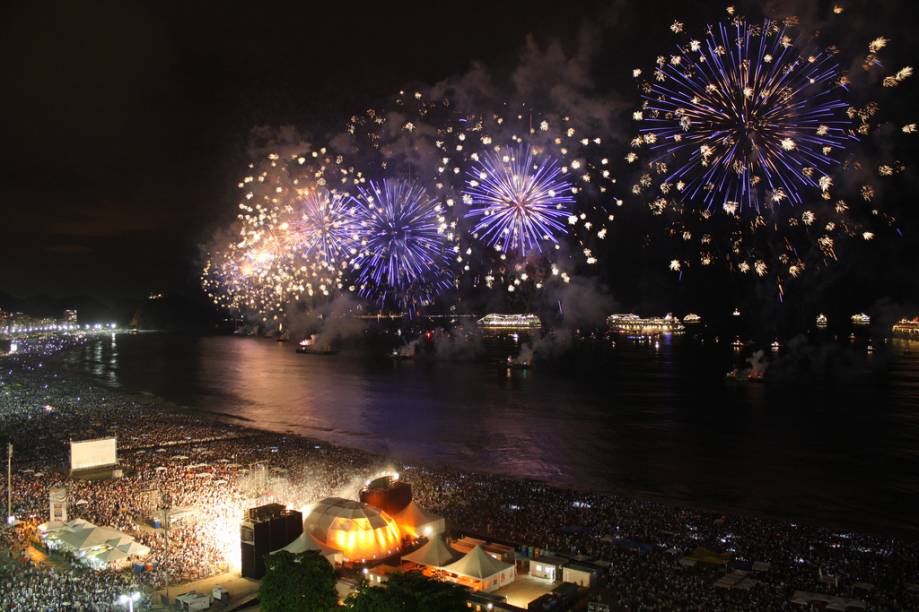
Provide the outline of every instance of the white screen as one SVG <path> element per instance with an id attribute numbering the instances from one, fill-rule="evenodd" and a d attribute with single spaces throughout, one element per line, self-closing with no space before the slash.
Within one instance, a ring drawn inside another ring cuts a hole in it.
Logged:
<path id="1" fill-rule="evenodd" d="M 76 470 L 101 466 L 107 466 L 117 464 L 116 449 L 116 438 L 109 438 L 80 441 L 71 441 L 71 470 Z"/>

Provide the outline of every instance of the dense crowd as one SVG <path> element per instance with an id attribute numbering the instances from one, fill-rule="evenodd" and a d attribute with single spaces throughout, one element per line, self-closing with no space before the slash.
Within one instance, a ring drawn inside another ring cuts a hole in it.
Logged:
<path id="1" fill-rule="evenodd" d="M 172 584 L 215 575 L 239 565 L 238 523 L 244 509 L 267 501 L 291 502 L 306 510 L 309 503 L 329 495 L 355 496 L 362 481 L 393 466 L 376 456 L 300 438 L 250 430 L 192 414 L 148 396 L 131 395 L 66 375 L 66 363 L 34 351 L 0 362 L 0 428 L 15 444 L 13 514 L 22 521 L 18 527 L 0 530 L 5 558 L 0 566 L 0 609 L 111 609 L 118 594 L 141 588 L 149 595 L 169 578 Z M 416 466 L 400 466 L 420 505 L 445 516 L 452 528 L 502 541 L 573 556 L 604 568 L 604 579 L 616 609 L 746 610 L 751 609 L 795 609 L 790 600 L 795 590 L 834 594 L 864 600 L 870 610 L 919 608 L 911 586 L 919 582 L 919 545 L 889 537 L 871 536 L 747 516 L 719 514 L 666 505 L 636 497 L 566 491 L 527 481 Z M 60 484 L 67 486 L 70 516 L 123 530 L 152 548 L 140 571 L 94 572 L 71 562 L 37 567 L 20 552 L 36 540 L 35 526 L 47 519 L 49 488 Z M 67 476 L 68 441 L 116 434 L 123 477 L 93 482 Z M 756 585 L 747 590 L 717 588 L 713 584 L 731 568 L 687 561 L 699 550 L 729 554 L 731 565 L 748 568 L 757 561 Z M 170 525 L 167 557 L 166 532 L 152 524 L 166 502 L 176 512 L 187 511 Z M 5 481 L 0 486 L 0 499 L 6 498 Z"/>

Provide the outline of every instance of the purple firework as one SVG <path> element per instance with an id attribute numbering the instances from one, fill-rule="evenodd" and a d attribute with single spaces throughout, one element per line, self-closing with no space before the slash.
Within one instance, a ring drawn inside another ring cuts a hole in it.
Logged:
<path id="1" fill-rule="evenodd" d="M 658 154 L 653 164 L 664 177 L 660 190 L 666 194 L 672 189 L 690 201 L 702 200 L 706 207 L 720 206 L 731 212 L 739 207 L 758 210 L 764 197 L 774 203 L 801 203 L 803 187 L 820 187 L 825 190 L 831 179 L 824 173 L 836 162 L 831 155 L 853 138 L 845 112 L 848 104 L 839 97 L 846 85 L 828 52 L 801 55 L 784 28 L 768 19 L 759 27 L 740 21 L 710 27 L 705 41 L 691 41 L 670 58 L 659 57 L 654 82 L 643 85 L 643 110 L 635 116 L 641 121 L 640 140 Z"/>
<path id="2" fill-rule="evenodd" d="M 472 206 L 466 216 L 476 220 L 472 232 L 487 244 L 505 253 L 515 251 L 522 256 L 534 250 L 541 250 L 543 241 L 558 242 L 558 235 L 567 232 L 565 222 L 572 213 L 572 185 L 555 159 L 546 153 L 538 154 L 528 145 L 521 145 L 501 153 L 490 151 L 484 153 L 468 172 L 464 200 Z"/>
<path id="3" fill-rule="evenodd" d="M 446 271 L 449 262 L 445 220 L 439 204 L 429 196 L 424 188 L 412 182 L 395 179 L 385 179 L 379 183 L 371 181 L 368 188 L 358 187 L 358 195 L 354 198 L 360 238 L 359 252 L 351 262 L 356 271 L 361 295 L 382 305 L 389 304 L 412 310 L 415 304 L 428 302 L 449 285 L 449 277 Z"/>

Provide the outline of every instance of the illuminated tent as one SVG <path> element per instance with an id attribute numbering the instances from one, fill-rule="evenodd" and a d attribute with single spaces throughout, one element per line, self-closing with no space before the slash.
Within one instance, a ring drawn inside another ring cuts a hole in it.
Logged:
<path id="1" fill-rule="evenodd" d="M 129 535 L 110 527 L 98 526 L 81 519 L 77 519 L 53 528 L 46 529 L 43 538 L 49 549 L 68 551 L 96 568 L 113 568 L 127 564 L 131 558 L 148 556 L 150 548 L 138 542 Z"/>
<path id="2" fill-rule="evenodd" d="M 456 560 L 458 555 L 451 549 L 447 546 L 441 537 L 435 536 L 420 548 L 413 552 L 402 557 L 402 561 L 411 562 L 420 565 L 431 567 L 440 567 L 451 563 Z"/>
<path id="3" fill-rule="evenodd" d="M 283 550 L 294 554 L 298 554 L 310 550 L 316 551 L 328 561 L 332 565 L 340 564 L 343 560 L 343 556 L 341 551 L 329 547 L 317 541 L 315 537 L 304 531 L 299 537 L 286 546 L 269 554 L 274 554 Z"/>
<path id="4" fill-rule="evenodd" d="M 421 536 L 429 538 L 442 533 L 445 531 L 445 523 L 444 518 L 423 509 L 412 501 L 402 510 L 393 516 L 396 521 L 402 530 L 413 538 Z"/>
<path id="5" fill-rule="evenodd" d="M 441 567 L 443 571 L 459 576 L 461 585 L 468 583 L 473 589 L 488 592 L 498 589 L 514 581 L 516 573 L 515 565 L 500 561 L 487 554 L 478 544 L 470 552 L 454 563 Z"/>
<path id="6" fill-rule="evenodd" d="M 401 536 L 397 522 L 384 512 L 356 501 L 334 497 L 319 500 L 304 522 L 305 531 L 315 537 L 319 543 L 342 552 L 345 560 L 359 561 L 385 558 L 397 552 L 400 548 Z"/>

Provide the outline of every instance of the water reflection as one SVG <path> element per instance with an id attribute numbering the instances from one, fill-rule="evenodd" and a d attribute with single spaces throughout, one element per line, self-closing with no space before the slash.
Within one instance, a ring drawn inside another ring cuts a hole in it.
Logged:
<path id="1" fill-rule="evenodd" d="M 121 336 L 111 343 L 100 341 L 69 358 L 73 366 L 126 389 L 153 393 L 183 405 L 235 417 L 267 430 L 289 431 L 415 461 L 436 462 L 541 479 L 556 484 L 605 490 L 624 488 L 722 506 L 914 528 L 912 512 L 919 490 L 915 475 L 919 464 L 919 350 L 890 343 L 899 353 L 853 363 L 843 382 L 815 380 L 789 384 L 725 384 L 724 373 L 730 365 L 731 346 L 700 345 L 688 339 L 635 343 L 620 341 L 608 360 L 559 375 L 538 367 L 507 369 L 502 352 L 477 363 L 402 361 L 360 354 L 298 355 L 290 345 L 249 337 Z"/>

